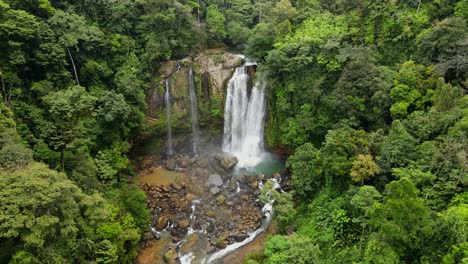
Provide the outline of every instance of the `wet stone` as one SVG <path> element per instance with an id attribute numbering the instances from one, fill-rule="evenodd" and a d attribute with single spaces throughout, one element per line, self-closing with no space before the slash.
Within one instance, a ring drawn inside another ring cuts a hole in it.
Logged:
<path id="1" fill-rule="evenodd" d="M 211 188 L 210 189 L 210 193 L 213 195 L 215 195 L 219 193 L 220 191 L 221 190 L 217 187 L 213 187 Z"/>
<path id="2" fill-rule="evenodd" d="M 211 186 L 215 186 L 219 187 L 219 186 L 223 185 L 223 181 L 220 175 L 218 174 L 211 174 L 209 177 L 208 184 Z"/>

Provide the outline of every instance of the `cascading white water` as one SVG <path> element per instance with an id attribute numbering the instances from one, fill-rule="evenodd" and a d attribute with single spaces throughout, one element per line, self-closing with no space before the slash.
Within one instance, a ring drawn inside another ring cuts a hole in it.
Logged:
<path id="1" fill-rule="evenodd" d="M 249 99 L 248 92 L 249 77 L 248 70 L 248 66 L 245 65 L 237 68 L 228 85 L 225 108 L 224 136 L 223 141 L 223 151 L 231 153 L 239 159 L 238 167 L 252 167 L 259 163 L 264 152 L 263 143 L 264 120 L 266 108 L 265 106 L 264 81 L 257 81 L 251 91 Z"/>
<path id="2" fill-rule="evenodd" d="M 192 123 L 193 143 L 193 153 L 196 154 L 198 153 L 199 133 L 198 112 L 198 105 L 197 98 L 195 90 L 195 85 L 194 80 L 193 71 L 192 67 L 190 67 L 188 76 L 189 90 L 191 105 L 191 119 Z"/>
<path id="3" fill-rule="evenodd" d="M 165 98 L 166 111 L 167 125 L 168 135 L 167 144 L 167 154 L 169 155 L 173 155 L 173 149 L 172 134 L 171 115 L 170 93 L 170 88 L 169 79 L 170 78 L 165 79 L 165 89 L 166 87 Z"/>

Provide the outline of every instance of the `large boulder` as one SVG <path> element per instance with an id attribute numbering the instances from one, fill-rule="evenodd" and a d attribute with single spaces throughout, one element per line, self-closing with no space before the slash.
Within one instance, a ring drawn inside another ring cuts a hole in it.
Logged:
<path id="1" fill-rule="evenodd" d="M 178 157 L 177 161 L 176 162 L 178 166 L 182 168 L 186 168 L 191 165 L 192 161 L 188 156 L 183 155 L 183 156 Z"/>
<path id="2" fill-rule="evenodd" d="M 223 185 L 223 181 L 220 175 L 218 174 L 211 174 L 209 177 L 208 181 L 208 185 L 211 186 L 215 186 L 217 187 Z"/>
<path id="3" fill-rule="evenodd" d="M 210 187 L 210 191 L 212 195 L 214 195 L 218 194 L 221 190 L 217 187 L 216 186 L 211 188 Z"/>
<path id="4" fill-rule="evenodd" d="M 177 226 L 182 229 L 185 229 L 189 227 L 190 225 L 190 224 L 188 220 L 189 219 L 183 219 L 181 221 L 180 219 L 177 223 Z"/>
<path id="5" fill-rule="evenodd" d="M 165 229 L 169 222 L 170 218 L 168 216 L 162 215 L 164 216 L 159 217 L 157 221 L 156 228 L 156 229 L 160 231 L 161 230 Z"/>
<path id="6" fill-rule="evenodd" d="M 167 160 L 166 163 L 166 167 L 167 169 L 172 171 L 176 170 L 177 167 L 176 160 L 172 158 L 171 158 Z"/>
<path id="7" fill-rule="evenodd" d="M 227 153 L 222 153 L 224 154 L 219 154 L 215 156 L 215 158 L 217 161 L 219 166 L 225 170 L 226 171 L 228 171 L 232 169 L 238 162 L 238 158 L 232 155 Z"/>

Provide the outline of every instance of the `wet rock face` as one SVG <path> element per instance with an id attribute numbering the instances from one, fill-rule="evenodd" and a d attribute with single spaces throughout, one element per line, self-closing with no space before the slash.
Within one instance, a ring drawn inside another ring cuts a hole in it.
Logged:
<path id="1" fill-rule="evenodd" d="M 231 77 L 236 67 L 241 65 L 242 61 L 240 57 L 227 53 L 226 54 L 210 55 L 205 55 L 199 56 L 194 59 L 194 62 L 200 65 L 200 71 L 206 83 L 209 87 L 208 91 L 211 95 L 216 96 L 223 98 L 224 94 L 225 87 L 228 81 Z"/>
<path id="2" fill-rule="evenodd" d="M 200 100 L 200 104 L 212 106 L 218 101 L 223 102 L 227 83 L 232 76 L 235 68 L 241 64 L 242 60 L 240 57 L 228 53 L 215 55 L 200 55 L 194 58 L 189 58 L 182 60 L 179 64 L 175 61 L 167 61 L 162 64 L 158 73 L 158 77 L 162 80 L 169 77 L 171 89 L 171 104 L 174 113 L 182 115 L 188 114 L 189 108 L 188 109 L 189 101 L 187 90 L 188 70 L 191 65 L 195 72 L 196 79 L 197 92 Z M 158 120 L 164 109 L 164 97 L 165 87 L 164 82 L 153 83 L 150 88 L 146 91 L 146 100 L 148 107 L 147 115 Z"/>

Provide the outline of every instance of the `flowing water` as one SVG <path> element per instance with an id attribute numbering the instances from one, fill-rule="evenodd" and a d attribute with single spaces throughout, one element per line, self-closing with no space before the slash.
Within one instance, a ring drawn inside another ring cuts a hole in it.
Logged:
<path id="1" fill-rule="evenodd" d="M 166 87 L 165 97 L 166 113 L 168 138 L 167 141 L 167 154 L 169 155 L 173 155 L 173 149 L 172 134 L 171 113 L 170 94 L 170 89 L 169 78 L 168 78 L 166 79 L 165 80 L 165 89 Z"/>
<path id="2" fill-rule="evenodd" d="M 252 167 L 261 162 L 264 151 L 263 144 L 264 120 L 266 108 L 265 104 L 264 81 L 257 81 L 249 93 L 249 87 L 250 77 L 248 73 L 249 67 L 253 63 L 249 63 L 237 68 L 228 85 L 225 108 L 224 136 L 223 139 L 223 151 L 231 153 L 236 156 L 239 160 L 237 167 Z"/>
<path id="3" fill-rule="evenodd" d="M 197 96 L 196 96 L 194 79 L 192 66 L 191 68 L 190 66 L 188 78 L 191 107 L 191 120 L 192 124 L 193 142 L 193 152 L 194 154 L 198 154 L 199 134 L 198 110 Z"/>

